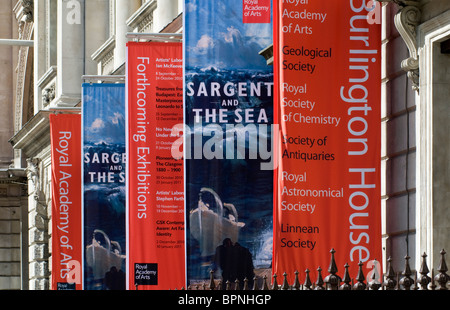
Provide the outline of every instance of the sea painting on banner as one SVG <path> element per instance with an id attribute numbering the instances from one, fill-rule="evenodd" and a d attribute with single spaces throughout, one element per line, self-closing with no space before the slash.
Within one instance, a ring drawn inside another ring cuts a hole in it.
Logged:
<path id="1" fill-rule="evenodd" d="M 126 194 L 125 187 L 125 89 L 124 84 L 92 84 L 84 83 L 83 88 L 83 199 L 84 286 L 84 290 L 125 289 L 125 273 L 126 243 L 125 222 L 126 218 L 125 207 Z"/>
<path id="2" fill-rule="evenodd" d="M 272 256 L 272 223 L 273 170 L 271 151 L 271 127 L 273 116 L 273 68 L 260 53 L 272 44 L 271 1 L 259 1 L 258 7 L 241 0 L 231 0 L 206 1 L 186 0 L 184 15 L 185 53 L 185 138 L 184 142 L 185 174 L 187 265 L 188 284 L 210 278 L 210 270 L 215 270 L 215 277 L 234 282 L 237 270 L 224 270 L 224 264 L 230 264 L 217 259 L 216 251 L 228 237 L 235 247 L 247 253 L 250 273 L 245 276 L 252 282 L 252 269 L 257 273 L 263 269 L 270 268 Z"/>

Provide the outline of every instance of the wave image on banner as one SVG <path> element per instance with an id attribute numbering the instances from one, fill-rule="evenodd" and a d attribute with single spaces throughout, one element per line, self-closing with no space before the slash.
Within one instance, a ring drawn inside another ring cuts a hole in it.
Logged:
<path id="1" fill-rule="evenodd" d="M 83 121 L 83 224 L 84 261 L 84 290 L 120 290 L 125 289 L 125 261 L 126 257 L 125 204 L 126 197 L 125 186 L 125 84 L 92 84 L 84 83 L 83 88 L 83 105 L 82 109 Z"/>
<path id="2" fill-rule="evenodd" d="M 187 285 L 209 279 L 211 269 L 216 279 L 234 282 L 238 277 L 242 285 L 245 276 L 251 282 L 255 274 L 267 271 L 271 264 L 272 250 L 272 234 L 273 168 L 271 162 L 271 126 L 273 119 L 273 69 L 259 53 L 272 43 L 271 1 L 261 1 L 260 11 L 256 12 L 242 0 L 224 1 L 202 1 L 186 0 L 185 5 L 184 21 L 185 45 L 185 133 L 184 137 L 186 217 Z M 258 19 L 244 19 L 244 15 L 265 15 Z"/>

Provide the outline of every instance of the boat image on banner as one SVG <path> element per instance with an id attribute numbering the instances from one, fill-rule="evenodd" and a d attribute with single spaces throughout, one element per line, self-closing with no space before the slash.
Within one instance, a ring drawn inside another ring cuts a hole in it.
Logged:
<path id="1" fill-rule="evenodd" d="M 126 162 L 125 139 L 125 84 L 97 84 L 83 83 L 83 108 L 82 112 L 83 128 L 83 180 L 82 184 L 83 194 L 83 276 L 83 290 L 100 290 L 125 289 L 125 260 L 127 247 L 126 243 L 125 220 L 125 166 Z"/>
<path id="2" fill-rule="evenodd" d="M 187 285 L 195 285 L 209 280 L 212 272 L 216 281 L 235 281 L 238 265 L 245 258 L 248 271 L 247 278 L 254 279 L 253 273 L 260 276 L 270 272 L 272 255 L 273 217 L 273 160 L 271 153 L 273 134 L 273 67 L 262 54 L 272 43 L 271 1 L 259 1 L 258 5 L 267 15 L 254 19 L 256 13 L 241 0 L 194 1 L 186 0 L 185 4 L 184 21 L 184 136 L 183 145 L 184 157 L 186 264 Z M 243 257 L 237 259 L 233 253 L 237 253 L 243 252 Z"/>
<path id="3" fill-rule="evenodd" d="M 122 254 L 122 250 L 120 244 L 116 241 L 110 240 L 106 233 L 105 234 L 102 230 L 96 229 L 93 234 L 92 239 L 92 243 L 86 247 L 86 263 L 89 269 L 90 267 L 94 272 L 94 278 L 103 278 L 105 274 L 106 274 L 118 266 L 122 266 L 125 262 L 126 256 Z"/>
<path id="4" fill-rule="evenodd" d="M 234 205 L 229 203 L 223 203 L 220 198 L 214 190 L 207 188 L 201 188 L 199 195 L 198 207 L 190 212 L 189 219 L 191 226 L 191 235 L 199 242 L 201 254 L 203 256 L 214 255 L 217 245 L 221 243 L 225 238 L 229 238 L 232 240 L 239 240 L 239 230 L 246 225 L 242 222 L 239 222 L 237 211 Z"/>

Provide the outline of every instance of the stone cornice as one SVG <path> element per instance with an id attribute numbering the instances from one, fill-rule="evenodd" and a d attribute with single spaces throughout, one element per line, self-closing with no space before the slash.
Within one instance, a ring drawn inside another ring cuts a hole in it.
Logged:
<path id="1" fill-rule="evenodd" d="M 157 6 L 157 1 L 149 1 L 144 4 L 126 21 L 127 25 L 128 26 L 132 28 L 138 28 L 138 32 L 140 32 L 148 26 L 148 23 L 152 23 L 153 20 L 152 15 Z"/>
<path id="2" fill-rule="evenodd" d="M 14 137 L 9 140 L 14 149 L 19 149 L 25 152 L 30 157 L 34 156 L 42 149 L 43 145 L 50 145 L 50 130 L 49 117 L 50 111 L 41 110 L 36 114 L 22 127 L 20 131 L 16 133 Z"/>

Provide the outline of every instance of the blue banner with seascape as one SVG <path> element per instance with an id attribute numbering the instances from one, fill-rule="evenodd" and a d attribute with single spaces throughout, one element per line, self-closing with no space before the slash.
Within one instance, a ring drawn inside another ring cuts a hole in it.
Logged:
<path id="1" fill-rule="evenodd" d="M 251 285 L 254 275 L 270 274 L 272 254 L 273 214 L 273 160 L 271 151 L 273 114 L 273 67 L 261 54 L 272 44 L 272 23 L 243 23 L 245 0 L 226 0 L 210 1 L 186 0 L 184 13 L 185 67 L 185 133 L 184 137 L 186 229 L 187 272 L 188 286 L 208 280 L 212 269 L 216 280 L 235 282 L 236 278 L 243 284 L 246 277 Z M 265 14 L 271 14 L 271 3 L 267 7 L 261 6 L 255 9 L 265 10 Z"/>
<path id="2" fill-rule="evenodd" d="M 125 289 L 126 225 L 125 200 L 126 202 L 125 179 L 125 89 L 124 84 L 92 84 L 84 83 L 83 88 L 83 105 L 82 109 L 83 119 L 83 227 L 84 259 L 83 263 L 84 277 L 84 290 L 92 290 Z"/>

